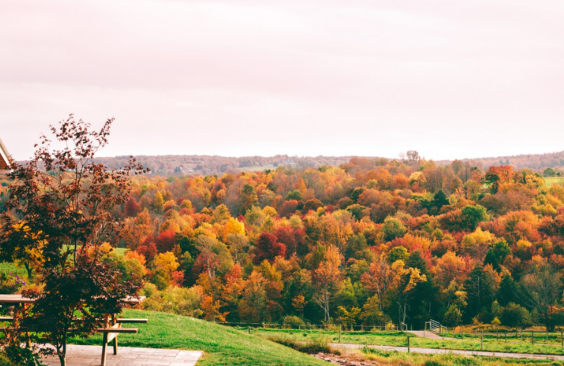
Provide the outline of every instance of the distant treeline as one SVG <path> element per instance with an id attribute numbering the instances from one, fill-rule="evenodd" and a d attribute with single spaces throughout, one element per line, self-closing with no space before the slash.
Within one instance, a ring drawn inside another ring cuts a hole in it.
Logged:
<path id="1" fill-rule="evenodd" d="M 472 165 L 479 165 L 486 169 L 491 166 L 511 165 L 516 169 L 530 169 L 537 172 L 542 173 L 547 169 L 551 168 L 559 175 L 564 175 L 564 151 L 559 152 L 542 154 L 533 154 L 509 156 L 497 157 L 490 157 L 474 159 L 462 159 L 462 161 L 472 162 Z M 439 161 L 440 164 L 450 164 L 451 161 Z"/>
<path id="2" fill-rule="evenodd" d="M 351 156 L 336 157 L 328 156 L 306 157 L 300 157 L 284 155 L 278 155 L 270 157 L 255 156 L 243 157 L 231 157 L 200 155 L 164 155 L 160 156 L 136 156 L 137 160 L 146 167 L 150 169 L 150 174 L 155 175 L 168 176 L 175 175 L 179 176 L 186 175 L 208 175 L 228 173 L 238 173 L 244 171 L 258 171 L 270 169 L 275 169 L 279 166 L 311 168 L 317 168 L 324 165 L 331 166 L 338 166 L 347 162 L 351 159 Z M 118 156 L 114 157 L 96 158 L 98 162 L 102 163 L 111 168 L 120 168 L 126 166 L 129 160 L 129 156 Z"/>
<path id="3" fill-rule="evenodd" d="M 352 156 L 328 156 L 302 157 L 283 155 L 278 155 L 270 157 L 255 156 L 243 157 L 231 157 L 200 155 L 175 155 L 147 156 L 135 156 L 139 162 L 150 169 L 150 175 L 170 176 L 197 175 L 208 175 L 228 173 L 238 173 L 244 171 L 259 171 L 271 169 L 275 169 L 279 166 L 298 168 L 317 168 L 323 166 L 341 166 L 351 160 Z M 564 151 L 556 153 L 494 157 L 461 160 L 487 170 L 490 166 L 511 165 L 516 169 L 530 169 L 546 176 L 557 175 L 564 175 Z M 115 157 L 96 158 L 98 162 L 103 163 L 111 168 L 118 168 L 126 166 L 130 156 L 119 156 Z M 436 161 L 440 165 L 447 165 L 453 161 Z M 395 160 L 404 161 L 409 158 L 400 157 Z M 547 168 L 553 169 L 554 173 L 550 172 L 544 173 Z M 380 158 L 386 160 L 394 160 L 388 159 Z"/>

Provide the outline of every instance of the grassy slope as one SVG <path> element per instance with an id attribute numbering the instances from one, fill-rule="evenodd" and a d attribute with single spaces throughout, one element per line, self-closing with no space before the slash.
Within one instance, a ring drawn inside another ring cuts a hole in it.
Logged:
<path id="1" fill-rule="evenodd" d="M 119 336 L 119 342 L 121 346 L 194 350 L 201 350 L 205 352 L 205 356 L 198 362 L 198 366 L 211 365 L 245 365 L 249 366 L 270 365 L 291 366 L 306 365 L 317 366 L 326 365 L 326 363 L 288 348 L 247 333 L 227 327 L 204 321 L 176 315 L 154 312 L 135 310 L 126 310 L 123 317 L 130 318 L 149 318 L 149 324 L 129 324 L 124 327 L 139 328 L 139 333 L 131 335 L 125 334 Z M 101 345 L 101 336 L 97 335 L 87 340 L 78 340 L 74 343 Z"/>

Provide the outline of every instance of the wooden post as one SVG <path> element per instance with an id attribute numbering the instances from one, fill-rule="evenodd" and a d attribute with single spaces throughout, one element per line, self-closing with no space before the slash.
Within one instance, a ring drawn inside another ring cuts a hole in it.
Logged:
<path id="1" fill-rule="evenodd" d="M 482 352 L 483 348 L 483 344 L 484 332 L 482 328 L 481 339 L 481 344 L 480 349 Z"/>
<path id="2" fill-rule="evenodd" d="M 407 352 L 410 353 L 410 337 L 411 336 L 407 335 Z"/>
<path id="3" fill-rule="evenodd" d="M 342 327 L 340 323 L 339 328 L 339 336 L 338 338 L 340 344 L 341 342 L 341 327 Z"/>
<path id="4" fill-rule="evenodd" d="M 504 333 L 505 337 L 504 336 L 505 340 L 505 343 L 507 343 L 507 329 Z"/>
<path id="5" fill-rule="evenodd" d="M 531 343 L 534 344 L 534 332 L 532 329 L 531 334 Z"/>
<path id="6" fill-rule="evenodd" d="M 563 332 L 562 329 L 560 332 L 561 336 L 561 346 L 564 347 L 564 343 Z"/>

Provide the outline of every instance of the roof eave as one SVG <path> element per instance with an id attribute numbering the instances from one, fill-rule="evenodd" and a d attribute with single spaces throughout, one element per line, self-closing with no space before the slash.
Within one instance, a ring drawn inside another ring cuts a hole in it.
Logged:
<path id="1" fill-rule="evenodd" d="M 4 160 L 7 166 L 10 167 L 10 157 L 11 157 L 6 147 L 0 138 L 0 158 Z"/>

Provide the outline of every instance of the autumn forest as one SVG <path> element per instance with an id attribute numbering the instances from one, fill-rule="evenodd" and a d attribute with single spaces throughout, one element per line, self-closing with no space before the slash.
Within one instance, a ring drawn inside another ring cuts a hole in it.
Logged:
<path id="1" fill-rule="evenodd" d="M 160 177 L 139 175 L 131 179 L 132 191 L 130 199 L 112 214 L 123 226 L 122 235 L 109 243 L 128 250 L 119 260 L 128 270 L 147 277 L 148 282 L 141 292 L 149 298 L 143 305 L 148 309 L 177 313 L 219 322 L 306 324 L 337 323 L 345 326 L 364 325 L 423 327 L 426 321 L 433 318 L 448 326 L 484 323 L 520 327 L 538 324 L 551 329 L 564 323 L 564 303 L 562 298 L 564 259 L 564 186 L 546 182 L 542 175 L 528 169 L 518 170 L 509 165 L 497 165 L 484 169 L 462 160 L 440 165 L 422 158 L 412 150 L 401 160 L 354 158 L 337 166 L 322 165 L 316 168 L 280 166 L 270 170 L 217 175 Z M 3 201 L 9 194 L 5 181 L 0 189 Z"/>

